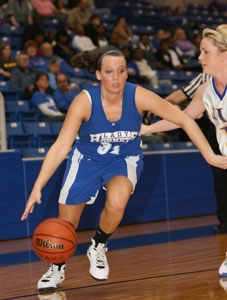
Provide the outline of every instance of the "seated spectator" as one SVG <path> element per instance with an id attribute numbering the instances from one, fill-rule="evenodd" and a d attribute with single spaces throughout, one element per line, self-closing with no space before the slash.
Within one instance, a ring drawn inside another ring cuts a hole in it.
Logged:
<path id="1" fill-rule="evenodd" d="M 54 121 L 59 120 L 57 121 L 64 120 L 65 115 L 58 110 L 54 101 L 52 94 L 52 92 L 49 86 L 49 78 L 47 74 L 45 73 L 39 72 L 41 73 L 38 73 L 36 78 L 35 81 L 35 91 L 32 97 L 32 103 L 42 112 L 43 116 L 42 120 L 49 121 Z"/>
<path id="2" fill-rule="evenodd" d="M 11 48 L 10 44 L 6 43 L 4 43 L 0 45 L 0 74 L 2 74 L 4 78 L 4 80 L 8 80 L 10 77 L 12 69 L 16 66 L 16 62 L 12 59 L 11 52 Z"/>
<path id="3" fill-rule="evenodd" d="M 37 43 L 33 40 L 29 40 L 25 42 L 24 49 L 25 53 L 29 56 L 29 67 L 32 68 L 36 69 L 36 67 L 39 63 L 40 58 L 39 57 L 37 53 L 37 48 L 38 50 Z"/>
<path id="4" fill-rule="evenodd" d="M 192 43 L 195 45 L 196 49 L 195 55 L 194 58 L 197 59 L 198 59 L 198 58 L 200 54 L 200 45 L 202 38 L 201 34 L 197 32 L 198 33 L 194 33 L 194 35 L 192 37 Z"/>
<path id="5" fill-rule="evenodd" d="M 60 63 L 58 59 L 54 58 L 47 63 L 47 68 L 48 72 L 49 82 L 50 87 L 54 92 L 57 89 L 56 76 L 59 73 L 60 69 Z"/>
<path id="6" fill-rule="evenodd" d="M 84 25 L 88 24 L 92 13 L 91 12 L 88 5 L 88 1 L 86 0 L 80 0 L 79 4 L 68 12 L 68 16 L 67 23 L 69 29 L 75 30 L 75 28 L 76 24 L 80 24 Z"/>
<path id="7" fill-rule="evenodd" d="M 54 93 L 54 99 L 58 109 L 63 113 L 65 113 L 67 112 L 69 107 L 76 95 L 80 92 L 79 89 L 79 88 L 75 83 L 71 84 L 70 84 L 68 79 L 66 75 L 62 73 L 58 73 L 56 76 L 57 89 Z"/>
<path id="8" fill-rule="evenodd" d="M 177 27 L 182 26 L 186 24 L 186 20 L 182 15 L 183 10 L 181 6 L 176 7 L 176 8 L 174 11 L 171 6 L 167 6 L 164 11 L 164 13 L 162 17 L 163 26 L 166 27 L 173 29 Z"/>
<path id="9" fill-rule="evenodd" d="M 98 44 L 98 48 L 105 48 L 109 46 L 109 40 L 106 33 L 106 27 L 102 24 L 100 24 L 97 29 Z"/>
<path id="10" fill-rule="evenodd" d="M 142 49 L 138 47 L 133 50 L 133 57 L 137 65 L 139 70 L 139 74 L 140 82 L 146 84 L 150 84 L 154 86 L 159 84 L 158 83 L 157 72 L 151 68 L 146 59 L 144 59 L 143 52 L 143 50 Z"/>
<path id="11" fill-rule="evenodd" d="M 33 22 L 31 12 L 28 5 L 26 0 L 9 0 L 7 6 L 6 12 L 6 16 L 10 24 L 17 27 L 23 27 L 27 22 L 30 24 L 34 23 Z"/>
<path id="12" fill-rule="evenodd" d="M 185 30 L 182 28 L 177 28 L 174 33 L 175 48 L 177 52 L 180 56 L 187 57 L 195 57 L 195 56 L 197 49 L 195 45 L 188 39 Z"/>
<path id="13" fill-rule="evenodd" d="M 17 66 L 12 70 L 10 78 L 10 86 L 12 90 L 21 92 L 22 93 L 21 98 L 23 99 L 27 99 L 27 100 L 31 99 L 35 87 L 34 84 L 37 73 L 37 70 L 29 68 L 29 58 L 27 54 L 22 52 L 19 52 L 16 56 L 16 60 Z"/>
<path id="14" fill-rule="evenodd" d="M 126 46 L 125 46 L 121 48 L 121 52 L 122 52 L 126 60 L 127 66 L 128 79 L 127 79 L 129 82 L 138 83 L 140 82 L 140 78 L 139 75 L 140 75 L 138 66 L 137 65 L 135 60 L 133 58 L 132 60 L 132 55 L 130 47 Z"/>
<path id="15" fill-rule="evenodd" d="M 64 60 L 56 55 L 53 54 L 53 47 L 49 42 L 46 42 L 42 43 L 40 48 L 42 57 L 36 57 L 34 61 L 33 59 L 33 63 L 35 60 L 34 67 L 35 68 L 40 71 L 46 73 L 48 72 L 47 68 L 47 64 L 50 60 L 54 58 L 59 59 L 60 65 L 60 70 L 61 72 L 66 74 L 70 77 L 72 77 L 76 76 L 76 73 L 73 67 L 72 67 Z"/>
<path id="16" fill-rule="evenodd" d="M 185 10 L 184 10 L 183 6 L 179 5 L 175 7 L 174 12 L 175 15 L 182 19 L 181 26 L 186 26 L 187 24 L 187 20 L 184 16 L 184 14 Z"/>
<path id="17" fill-rule="evenodd" d="M 182 61 L 175 50 L 171 49 L 171 39 L 165 39 L 160 42 L 160 49 L 155 53 L 156 63 L 156 67 L 161 70 L 181 70 L 183 67 Z"/>
<path id="18" fill-rule="evenodd" d="M 158 50 L 160 48 L 160 44 L 161 40 L 165 39 L 167 38 L 165 30 L 162 28 L 158 28 L 160 29 L 157 29 L 151 42 L 154 48 L 154 49 Z"/>
<path id="19" fill-rule="evenodd" d="M 110 40 L 109 42 L 110 46 L 117 48 L 119 48 L 118 40 L 119 42 L 118 34 L 114 32 L 112 32 L 110 36 Z M 124 45 L 127 46 L 129 45 Z"/>
<path id="20" fill-rule="evenodd" d="M 131 40 L 132 40 L 133 34 L 127 23 L 126 18 L 121 16 L 116 19 L 115 22 L 114 29 L 113 27 L 112 33 L 116 35 L 117 41 L 118 48 L 119 47 L 125 45 L 129 45 Z"/>
<path id="21" fill-rule="evenodd" d="M 90 20 L 88 24 L 84 26 L 84 31 L 85 35 L 89 37 L 92 41 L 95 46 L 98 47 L 98 38 L 97 29 L 100 24 L 101 24 L 100 17 L 97 15 L 93 14 L 92 16 L 91 14 Z"/>
<path id="22" fill-rule="evenodd" d="M 138 45 L 143 51 L 144 58 L 148 61 L 149 65 L 153 68 L 155 68 L 155 58 L 154 54 L 156 50 L 151 43 L 151 40 L 149 34 L 145 32 L 141 32 L 139 38 L 139 43 Z"/>
<path id="23" fill-rule="evenodd" d="M 79 52 L 87 51 L 91 51 L 97 48 L 93 43 L 90 37 L 86 36 L 84 33 L 84 26 L 81 24 L 77 24 L 75 27 L 75 31 L 76 33 L 72 40 L 72 47 Z"/>
<path id="24" fill-rule="evenodd" d="M 37 56 L 42 56 L 41 47 L 41 46 L 46 40 L 46 32 L 41 31 L 37 31 L 34 35 L 34 41 L 36 42 L 37 46 Z"/>
<path id="25" fill-rule="evenodd" d="M 57 19 L 60 23 L 65 24 L 67 19 L 67 17 L 66 13 L 54 5 L 53 1 L 51 0 L 31 0 L 31 3 L 34 8 L 35 8 L 37 14 L 42 17 L 47 18 Z"/>
<path id="26" fill-rule="evenodd" d="M 53 53 L 58 56 L 65 60 L 66 62 L 70 63 L 70 60 L 74 54 L 73 50 L 69 47 L 70 38 L 66 30 L 64 29 L 62 29 L 58 31 L 55 38 L 56 44 L 53 48 Z"/>

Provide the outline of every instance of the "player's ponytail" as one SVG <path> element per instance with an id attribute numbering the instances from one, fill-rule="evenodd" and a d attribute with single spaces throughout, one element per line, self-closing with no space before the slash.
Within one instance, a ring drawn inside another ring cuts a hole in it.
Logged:
<path id="1" fill-rule="evenodd" d="M 124 57 L 124 56 L 120 50 L 116 48 L 107 48 L 105 49 L 101 49 L 93 51 L 86 51 L 76 54 L 72 57 L 71 62 L 72 66 L 75 67 L 82 69 L 85 69 L 91 73 L 95 73 L 96 70 L 100 70 L 103 58 L 107 55 L 114 56 L 120 56 Z"/>

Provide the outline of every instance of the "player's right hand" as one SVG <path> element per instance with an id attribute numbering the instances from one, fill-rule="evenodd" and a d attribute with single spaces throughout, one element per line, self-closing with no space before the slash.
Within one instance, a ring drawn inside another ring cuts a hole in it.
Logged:
<path id="1" fill-rule="evenodd" d="M 41 192 L 38 190 L 33 190 L 28 200 L 24 211 L 22 215 L 21 220 L 22 221 L 26 219 L 28 217 L 29 213 L 32 213 L 33 212 L 35 203 L 40 204 L 41 204 Z"/>

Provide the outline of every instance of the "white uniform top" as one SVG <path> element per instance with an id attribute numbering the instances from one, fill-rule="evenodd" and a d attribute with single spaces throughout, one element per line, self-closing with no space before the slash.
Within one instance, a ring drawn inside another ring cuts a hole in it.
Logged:
<path id="1" fill-rule="evenodd" d="M 203 102 L 206 109 L 209 117 L 213 124 L 215 125 L 216 129 L 216 135 L 219 146 L 220 151 L 223 155 L 227 156 L 227 84 L 224 91 L 222 95 L 217 91 L 213 77 L 211 77 L 207 82 L 204 92 L 203 97 Z"/>

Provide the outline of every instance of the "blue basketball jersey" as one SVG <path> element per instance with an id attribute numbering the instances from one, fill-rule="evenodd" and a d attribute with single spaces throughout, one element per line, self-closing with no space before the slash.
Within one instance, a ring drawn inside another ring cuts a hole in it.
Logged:
<path id="1" fill-rule="evenodd" d="M 140 130 L 142 119 L 142 117 L 137 110 L 135 102 L 135 92 L 137 85 L 130 83 L 126 83 L 123 94 L 122 114 L 120 119 L 115 122 L 110 122 L 106 117 L 103 108 L 101 98 L 101 90 L 100 85 L 90 87 L 84 90 L 90 99 L 92 106 L 92 110 L 90 118 L 87 122 L 83 122 L 79 131 L 78 136 L 72 148 L 71 155 L 72 156 L 76 148 L 84 155 L 93 160 L 104 161 L 104 160 L 109 161 L 113 160 L 118 157 L 119 158 L 130 156 L 142 155 L 142 147 L 141 138 L 138 134 Z"/>

